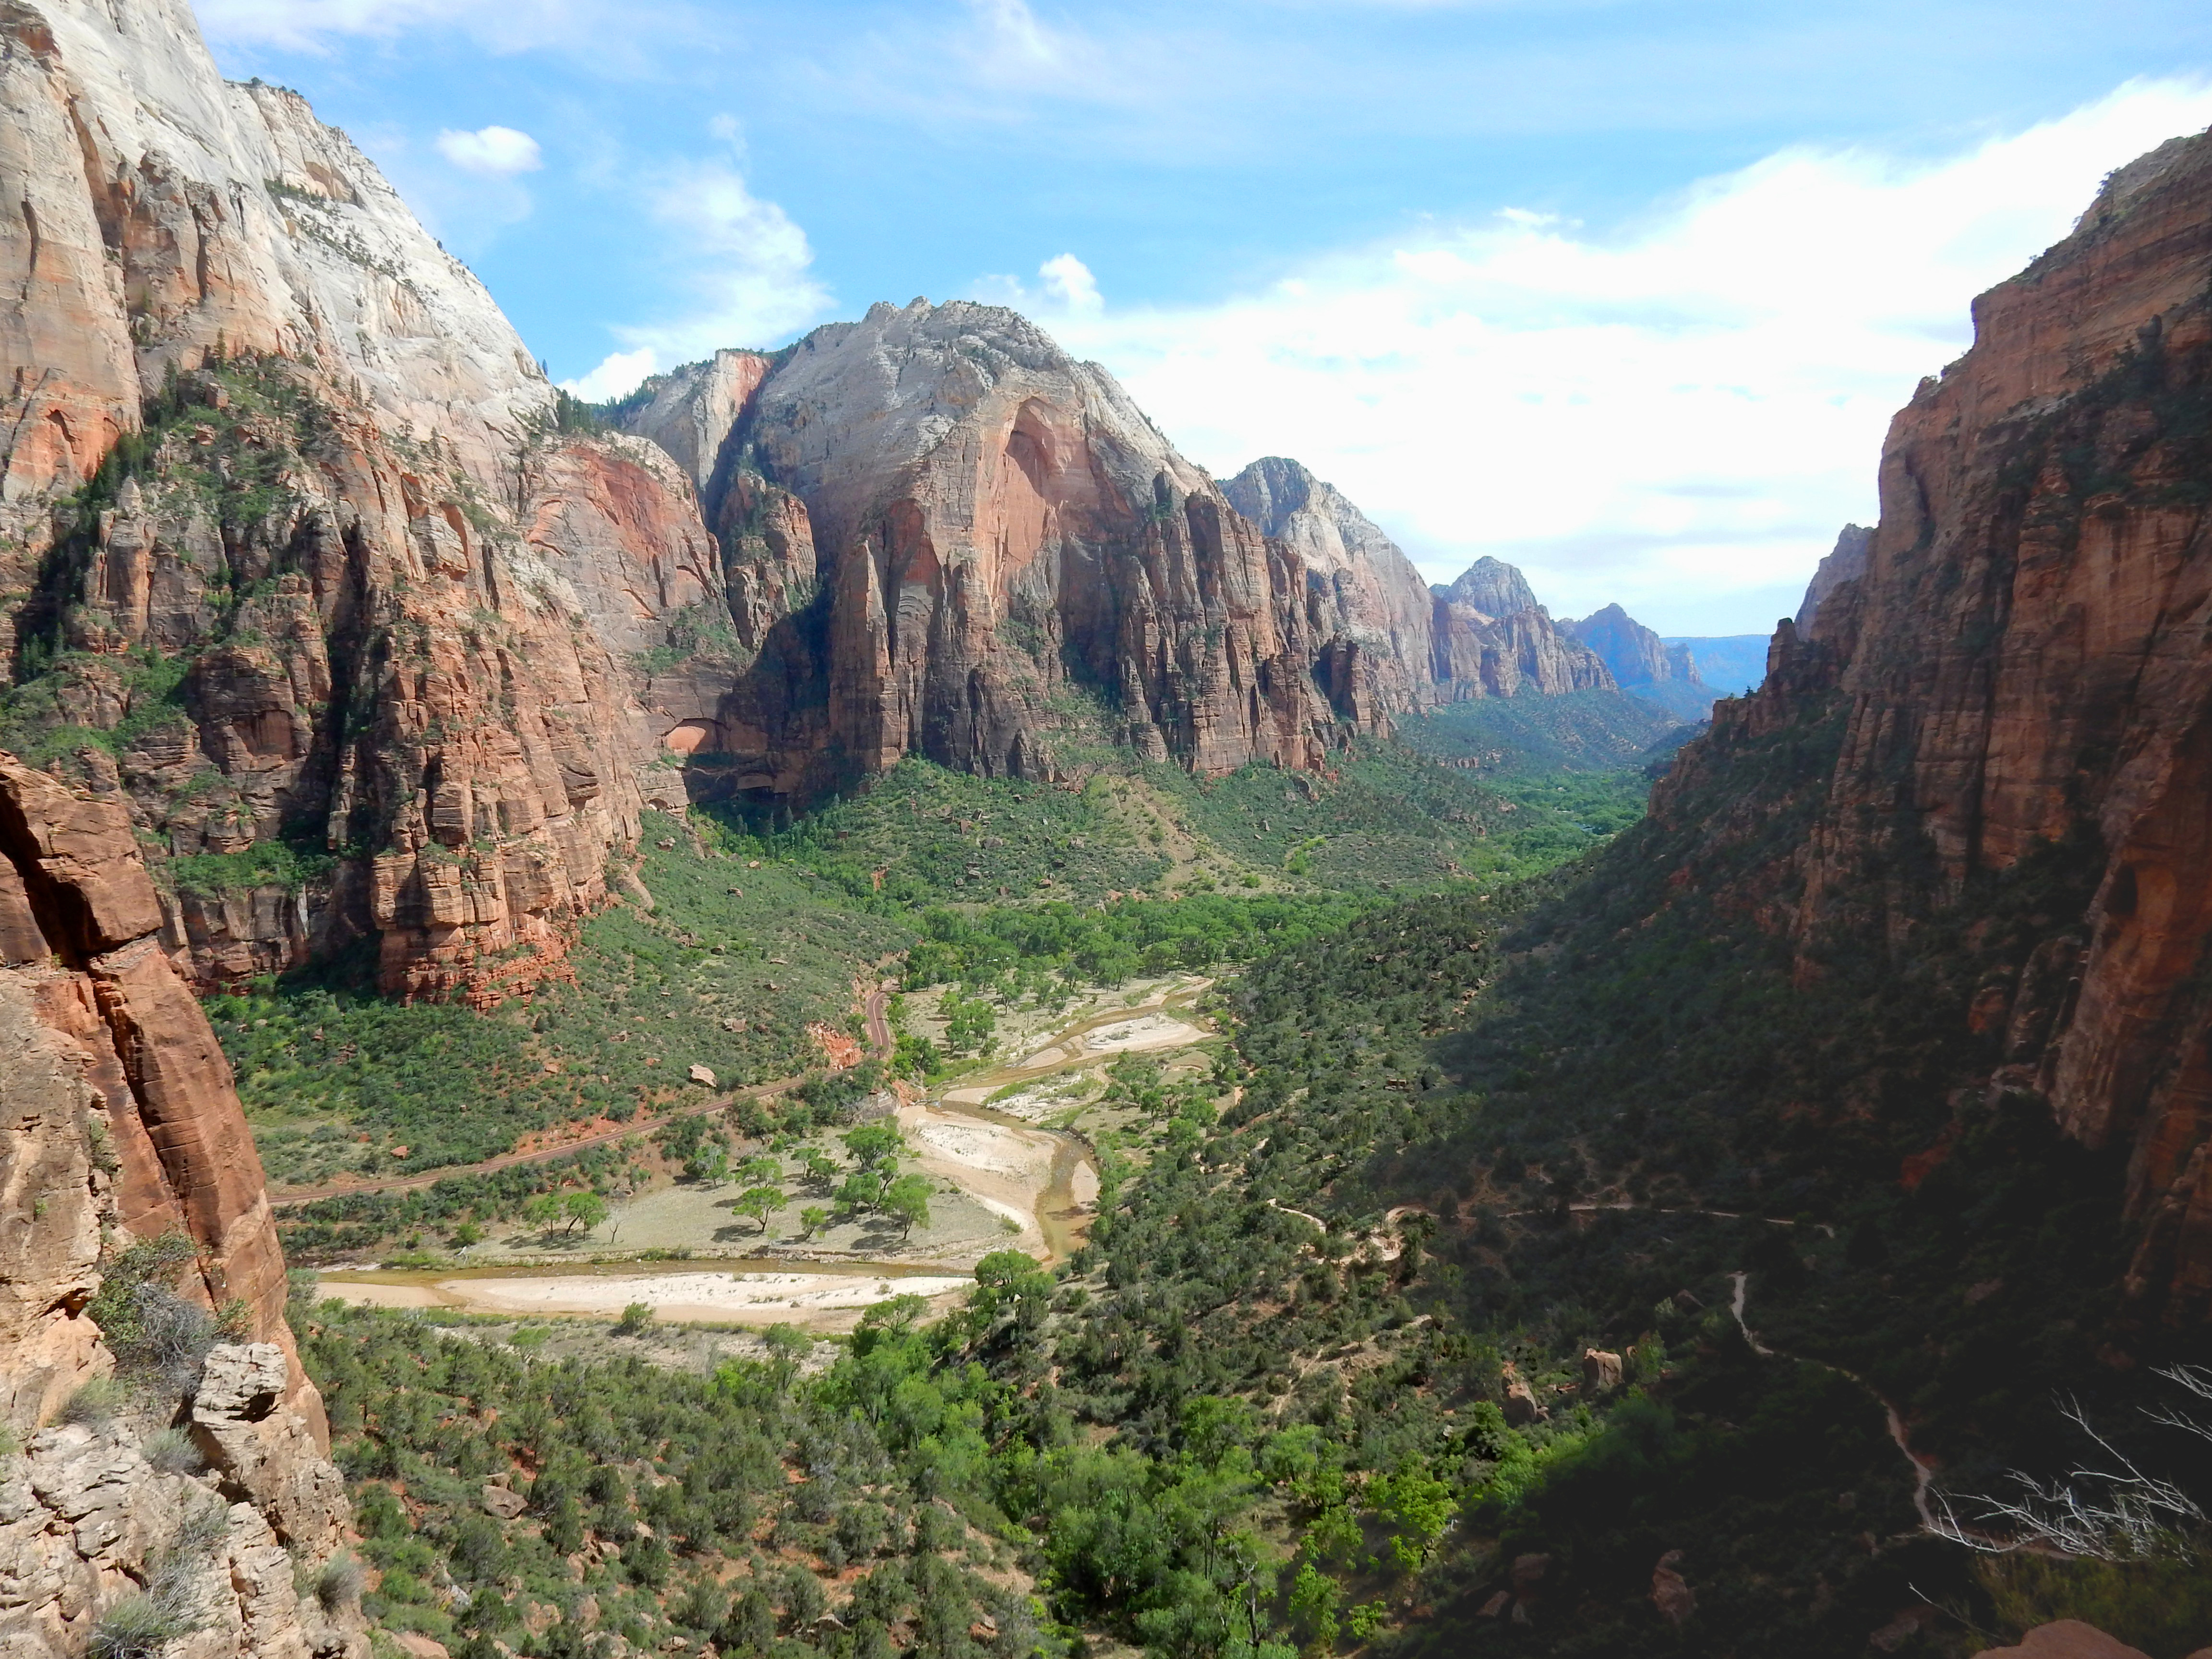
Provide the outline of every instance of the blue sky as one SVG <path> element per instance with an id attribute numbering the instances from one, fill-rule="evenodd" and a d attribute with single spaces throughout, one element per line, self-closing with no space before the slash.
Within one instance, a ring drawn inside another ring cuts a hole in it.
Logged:
<path id="1" fill-rule="evenodd" d="M 556 376 L 600 392 L 721 344 L 769 345 L 879 299 L 993 297 L 1028 309 L 1075 350 L 1111 367 L 1191 457 L 1220 472 L 1265 452 L 1296 454 L 1347 490 L 1438 580 L 1485 552 L 1520 562 L 1557 612 L 1578 615 L 1615 598 L 1666 633 L 1761 631 L 1786 610 L 1840 522 L 1872 514 L 1874 465 L 1888 412 L 1966 343 L 1966 301 L 2064 231 L 2104 172 L 2167 136 L 2212 125 L 2212 8 L 2156 0 L 2069 3 L 1608 3 L 1607 0 L 1232 0 L 1079 7 L 1024 0 L 775 5 L 617 0 L 200 0 L 201 19 L 224 70 L 295 86 L 375 156 L 444 241 L 473 264 Z"/>

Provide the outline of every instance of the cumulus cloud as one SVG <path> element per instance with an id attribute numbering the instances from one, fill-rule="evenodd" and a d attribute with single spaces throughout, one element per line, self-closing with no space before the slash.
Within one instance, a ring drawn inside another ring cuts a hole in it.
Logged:
<path id="1" fill-rule="evenodd" d="M 1063 311 L 1050 322 L 1069 349 L 1105 362 L 1193 458 L 1221 472 L 1271 452 L 1301 458 L 1389 526 L 1436 580 L 1487 553 L 1522 564 L 1557 613 L 1582 614 L 1614 599 L 1668 633 L 1753 631 L 1787 610 L 1843 521 L 1871 521 L 1876 459 L 1887 422 L 1916 384 L 1969 343 L 1968 301 L 2065 234 L 2107 171 L 2167 138 L 2212 122 L 2212 85 L 2134 82 L 2067 117 L 1934 161 L 1905 161 L 1865 149 L 1793 149 L 1698 186 L 1610 237 L 1541 215 L 1509 211 L 1480 224 L 1449 224 L 1313 263 L 1260 294 L 1184 309 Z"/>
<path id="2" fill-rule="evenodd" d="M 1103 311 L 1103 297 L 1091 270 L 1073 253 L 1065 252 L 1044 262 L 1038 270 L 1047 296 L 1068 313 L 1079 317 L 1095 316 Z"/>
<path id="3" fill-rule="evenodd" d="M 586 402 L 599 403 L 622 397 L 633 390 L 656 369 L 655 355 L 650 348 L 642 348 L 632 352 L 611 354 L 591 371 L 578 378 L 560 382 L 562 389 Z"/>
<path id="4" fill-rule="evenodd" d="M 442 130 L 435 141 L 438 150 L 451 163 L 466 172 L 493 177 L 509 177 L 520 173 L 538 170 L 544 163 L 538 143 L 527 133 L 495 124 L 473 131 Z"/>
<path id="5" fill-rule="evenodd" d="M 665 234 L 670 285 L 691 303 L 658 322 L 618 325 L 611 331 L 629 349 L 613 353 L 568 389 L 592 386 L 595 399 L 621 395 L 655 371 L 706 356 L 720 348 L 767 345 L 828 314 L 831 297 L 811 273 L 813 253 L 804 230 L 776 204 L 755 196 L 735 166 L 720 159 L 678 164 L 650 183 L 647 204 Z"/>

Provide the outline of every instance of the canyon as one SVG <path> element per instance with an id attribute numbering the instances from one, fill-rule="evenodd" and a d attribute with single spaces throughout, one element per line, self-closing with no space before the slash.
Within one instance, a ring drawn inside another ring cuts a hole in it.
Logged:
<path id="1" fill-rule="evenodd" d="M 2212 372 L 2212 137 L 2175 139 L 2113 174 L 2070 236 L 1975 302 L 1975 344 L 1896 416 L 1881 459 L 1879 527 L 1848 531 L 1813 583 L 1802 617 L 1779 625 L 1761 689 L 1717 708 L 1711 736 L 1690 746 L 1652 798 L 1656 822 L 1702 837 L 1677 879 L 1711 885 L 1798 943 L 1800 976 L 1820 975 L 1823 944 L 1847 939 L 1902 954 L 1935 918 L 1977 912 L 1997 875 L 2048 866 L 2085 887 L 2043 908 L 2032 948 L 1988 968 L 1970 1017 L 2002 1051 L 1978 1094 L 2033 1101 L 2083 1147 L 2125 1149 L 2125 1206 L 2138 1243 L 2126 1291 L 2147 1318 L 2192 1323 L 2212 1310 L 2212 1017 L 2203 973 L 2212 892 L 2212 566 L 2203 510 L 2212 442 L 2205 412 Z M 1748 874 L 1730 863 L 1761 831 L 1741 758 L 1778 741 L 1810 742 L 1834 757 L 1795 786 L 1802 830 L 1764 849 Z"/>
<path id="2" fill-rule="evenodd" d="M 164 896 L 164 944 L 203 990 L 371 949 L 386 992 L 494 1005 L 558 974 L 576 920 L 605 902 L 608 861 L 635 843 L 640 811 L 717 796 L 806 806 L 914 754 L 987 776 L 1063 781 L 1066 742 L 1109 742 L 1211 774 L 1258 762 L 1306 769 L 1397 716 L 1461 699 L 1610 687 L 1604 664 L 1556 626 L 1521 583 L 1432 596 L 1389 538 L 1295 462 L 1265 460 L 1224 486 L 1184 459 L 1102 368 L 1076 362 L 1021 316 L 970 303 L 878 307 L 771 356 L 732 349 L 657 379 L 606 428 L 553 389 L 480 283 L 430 238 L 371 162 L 289 91 L 220 79 L 182 0 L 116 14 L 79 0 L 14 12 L 0 91 L 11 114 L 0 167 L 27 205 L 0 242 L 30 277 L 0 310 L 0 356 L 15 372 L 0 500 L 0 643 L 13 684 L 0 744 L 130 803 Z"/>

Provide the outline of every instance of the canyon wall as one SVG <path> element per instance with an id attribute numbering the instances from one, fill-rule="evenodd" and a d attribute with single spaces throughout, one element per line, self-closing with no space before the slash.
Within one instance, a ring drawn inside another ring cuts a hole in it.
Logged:
<path id="1" fill-rule="evenodd" d="M 209 1657 L 367 1654 L 359 1610 L 343 1597 L 302 1595 L 295 1585 L 340 1549 L 350 1521 L 342 1477 L 329 1462 L 322 1407 L 285 1324 L 286 1276 L 256 1152 L 215 1034 L 161 946 L 162 911 L 121 803 L 87 796 L 0 753 L 0 1097 L 8 1131 L 0 1149 L 0 1421 L 10 1437 L 0 1454 L 0 1645 L 10 1656 L 74 1655 L 124 1601 L 150 1590 Z M 130 1294 L 95 1301 L 107 1275 L 131 1273 L 130 1249 L 167 1239 L 171 1285 L 141 1271 Z M 154 1364 L 126 1344 L 121 1358 L 100 1316 L 141 1325 L 161 1317 L 174 1340 Z M 191 1455 L 149 1446 L 173 1421 L 190 1430 Z"/>
<path id="2" fill-rule="evenodd" d="M 557 397 L 479 282 L 429 237 L 367 157 L 288 91 L 220 79 L 183 1 L 19 0 L 0 15 L 0 185 L 23 210 L 0 224 L 0 256 L 25 275 L 0 295 L 0 367 L 10 372 L 0 498 L 0 748 L 128 804 L 163 903 L 162 945 L 203 990 L 359 949 L 387 992 L 495 1003 L 562 972 L 565 949 L 647 809 L 718 794 L 799 805 L 915 755 L 990 775 L 1060 778 L 1067 749 L 1112 742 L 1212 773 L 1256 761 L 1311 768 L 1352 736 L 1438 702 L 1609 684 L 1605 669 L 1525 595 L 1426 595 L 1406 557 L 1339 494 L 1291 462 L 1264 462 L 1236 483 L 1258 520 L 1173 448 L 1115 381 L 1011 312 L 970 304 L 881 306 L 772 355 L 731 350 L 650 381 L 609 432 Z"/>
<path id="3" fill-rule="evenodd" d="M 574 921 L 604 899 L 604 870 L 650 799 L 681 804 L 637 665 L 683 620 L 724 609 L 720 561 L 684 470 L 652 444 L 556 429 L 552 390 L 480 283 L 429 237 L 370 161 L 289 91 L 221 81 L 182 1 L 35 0 L 0 17 L 0 185 L 23 209 L 0 225 L 0 257 L 26 274 L 0 301 L 0 363 L 13 373 L 0 489 L 0 646 L 16 689 L 0 712 L 0 740 L 90 786 L 122 790 L 159 863 L 165 944 L 205 987 L 373 942 L 386 989 L 495 1000 L 556 971 Z"/>
<path id="4" fill-rule="evenodd" d="M 1704 720 L 1715 696 L 1700 678 L 1690 650 L 1684 646 L 1668 647 L 1656 634 L 1631 617 L 1620 605 L 1613 604 L 1580 621 L 1570 620 L 1559 624 L 1562 631 L 1598 653 L 1621 689 L 1657 703 L 1686 720 Z"/>
<path id="5" fill-rule="evenodd" d="M 1491 557 L 1480 560 L 1449 586 L 1430 590 L 1400 548 L 1339 491 L 1293 460 L 1271 457 L 1252 464 L 1222 487 L 1233 506 L 1298 555 L 1307 571 L 1309 621 L 1324 654 L 1341 652 L 1375 679 L 1365 701 L 1393 713 L 1480 698 L 1611 688 L 1613 682 L 1603 663 L 1548 616 L 1517 568 Z"/>
<path id="6" fill-rule="evenodd" d="M 1737 752 L 1791 727 L 1840 729 L 1839 749 L 1804 831 L 1776 864 L 1714 879 L 1802 943 L 1802 973 L 1818 973 L 1823 939 L 1871 939 L 1903 950 L 1928 915 L 1977 904 L 1984 878 L 2044 859 L 2094 896 L 2045 917 L 2042 940 L 1977 992 L 1972 1018 L 2003 1050 L 1987 1089 L 2038 1099 L 2079 1142 L 2128 1149 L 2127 1210 L 2139 1241 L 2129 1293 L 2166 1318 L 2202 1318 L 2212 1303 L 2212 135 L 2174 141 L 2114 174 L 2070 236 L 1975 303 L 1976 343 L 1896 416 L 1881 459 L 1881 520 L 1863 549 L 1863 573 L 1832 584 L 1803 631 L 1784 619 L 1760 691 L 1720 705 L 1711 738 L 1692 746 L 1654 798 L 1654 816 L 1667 824 Z M 1743 832 L 1716 824 L 1715 845 Z"/>

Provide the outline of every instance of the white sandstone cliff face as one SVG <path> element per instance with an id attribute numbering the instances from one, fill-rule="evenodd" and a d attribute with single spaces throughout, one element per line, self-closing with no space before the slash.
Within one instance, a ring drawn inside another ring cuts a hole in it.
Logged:
<path id="1" fill-rule="evenodd" d="M 1376 680 L 1361 696 L 1386 712 L 1411 712 L 1444 700 L 1437 688 L 1433 638 L 1437 606 L 1426 586 L 1403 551 L 1339 490 L 1294 460 L 1269 457 L 1252 463 L 1221 487 L 1228 500 L 1268 537 L 1282 541 L 1297 555 L 1306 571 L 1309 618 L 1325 657 L 1352 648 Z"/>
<path id="2" fill-rule="evenodd" d="M 482 283 L 432 240 L 374 166 L 340 132 L 319 124 L 298 94 L 265 85 L 226 83 L 216 70 L 185 0 L 9 0 L 0 15 L 0 173 L 21 210 L 0 216 L 0 267 L 21 276 L 0 306 L 0 362 L 15 370 L 0 498 L 21 509 L 85 479 L 171 365 L 193 368 L 219 339 L 228 351 L 272 351 L 312 363 L 387 419 L 395 434 L 449 444 L 478 477 L 489 479 L 526 417 L 550 403 L 550 389 Z"/>

